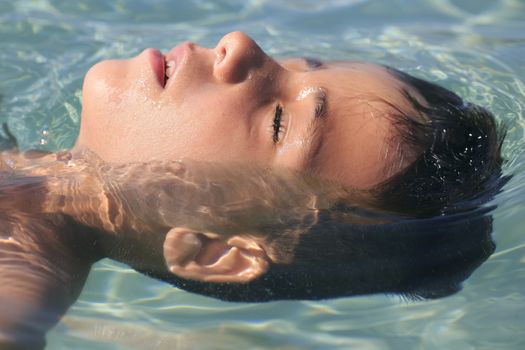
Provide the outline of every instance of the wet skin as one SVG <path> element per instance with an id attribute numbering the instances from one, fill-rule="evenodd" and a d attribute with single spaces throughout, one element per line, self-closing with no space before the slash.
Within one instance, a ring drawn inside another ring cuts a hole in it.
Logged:
<path id="1" fill-rule="evenodd" d="M 103 61 L 91 68 L 84 81 L 82 120 L 79 136 L 72 155 L 79 158 L 86 148 L 111 165 L 151 161 L 198 161 L 228 165 L 240 169 L 248 164 L 263 169 L 285 169 L 339 182 L 352 189 L 368 189 L 383 181 L 407 165 L 411 158 L 400 153 L 392 116 L 400 111 L 411 111 L 402 93 L 404 86 L 383 67 L 363 62 L 321 62 L 300 58 L 277 61 L 266 55 L 252 39 L 238 31 L 223 37 L 213 49 L 204 48 L 192 43 L 183 43 L 164 55 L 153 49 L 147 49 L 132 59 Z M 168 237 L 175 249 L 163 249 L 172 272 L 185 278 L 245 282 L 264 273 L 271 258 L 262 243 L 239 234 L 233 241 L 212 232 L 204 239 L 199 232 L 175 230 Z M 224 264 L 235 273 L 228 274 L 222 267 L 217 270 L 218 276 L 203 265 L 210 265 L 202 256 L 219 256 L 229 250 L 233 256 L 224 256 Z M 200 261 L 201 270 L 186 263 L 189 255 Z M 210 244 L 209 253 L 203 253 L 205 242 L 222 242 Z M 232 246 L 246 252 L 239 255 Z M 233 268 L 238 265 L 243 267 L 242 272 Z M 181 263 L 189 269 L 180 268 Z"/>
<path id="2" fill-rule="evenodd" d="M 348 187 L 360 189 L 370 188 L 406 166 L 407 159 L 398 159 L 391 120 L 385 117 L 393 112 L 390 106 L 409 110 L 400 91 L 402 85 L 382 67 L 364 63 L 321 63 L 300 58 L 276 61 L 269 57 L 246 35 L 236 32 L 224 36 L 213 50 L 185 43 L 166 54 L 166 61 L 175 61 L 175 70 L 165 84 L 163 77 L 164 58 L 150 48 L 131 60 L 101 62 L 90 69 L 84 81 L 82 120 L 79 138 L 72 152 L 72 159 L 36 158 L 29 160 L 19 153 L 5 154 L 1 174 L 16 173 L 30 183 L 11 183 L 12 177 L 2 177 L 3 185 L 0 197 L 2 237 L 0 253 L 8 264 L 3 266 L 0 281 L 10 286 L 0 293 L 1 305 L 24 305 L 15 316 L 0 318 L 0 344 L 33 338 L 8 339 L 18 334 L 34 334 L 34 343 L 25 347 L 41 348 L 45 331 L 55 323 L 77 296 L 92 263 L 103 257 L 112 257 L 141 270 L 174 273 L 183 278 L 215 282 L 248 282 L 264 274 L 270 264 L 288 259 L 273 255 L 267 241 L 256 233 L 257 225 L 250 227 L 249 214 L 232 216 L 234 222 L 221 220 L 235 205 L 248 201 L 246 196 L 268 188 L 266 178 L 251 183 L 261 173 L 247 174 L 242 182 L 253 187 L 232 192 L 227 203 L 214 202 L 215 207 L 229 208 L 216 215 L 190 217 L 178 208 L 181 196 L 203 200 L 210 194 L 201 191 L 209 181 L 203 171 L 189 172 L 179 165 L 197 161 L 228 165 L 225 169 L 238 169 L 228 164 L 251 165 L 259 169 L 293 170 L 340 182 Z M 309 193 L 291 184 L 287 191 L 269 191 L 270 199 L 250 212 L 272 220 L 279 205 L 289 208 L 295 203 L 308 203 Z M 225 184 L 231 184 L 231 173 L 218 171 Z M 27 277 L 19 284 L 13 283 L 17 270 Z M 163 193 L 167 201 L 159 203 L 157 193 Z M 385 172 L 385 164 L 397 164 Z M 46 322 L 29 323 L 46 317 Z M 287 181 L 274 181 L 281 186 Z M 214 200 L 223 198 L 222 191 Z"/>
<path id="3" fill-rule="evenodd" d="M 108 162 L 128 163 L 134 161 L 190 159 L 200 161 L 257 164 L 263 167 L 287 167 L 340 181 L 351 187 L 368 188 L 382 181 L 405 166 L 408 160 L 399 159 L 396 142 L 391 142 L 396 133 L 386 115 L 394 114 L 393 106 L 405 111 L 410 110 L 401 92 L 403 85 L 380 66 L 358 62 L 321 62 L 299 58 L 277 61 L 266 55 L 253 40 L 242 33 L 234 32 L 223 37 L 212 50 L 190 43 L 183 43 L 162 57 L 158 51 L 148 49 L 132 59 L 103 61 L 91 68 L 84 81 L 82 123 L 75 151 L 87 148 Z M 173 62 L 174 71 L 163 87 L 164 60 Z M 395 165 L 385 172 L 386 163 Z"/>
<path id="4" fill-rule="evenodd" d="M 44 333 L 55 324 L 79 294 L 92 264 L 101 258 L 108 257 L 125 263 L 138 270 L 157 275 L 176 273 L 182 277 L 212 282 L 246 282 L 260 276 L 276 258 L 258 228 L 292 215 L 301 215 L 312 209 L 304 207 L 310 197 L 329 197 L 329 186 L 323 186 L 318 194 L 310 191 L 310 183 L 302 183 L 287 172 L 276 175 L 255 169 L 242 172 L 231 168 L 188 165 L 177 162 L 151 161 L 147 163 L 109 164 L 88 153 L 84 153 L 82 158 L 73 159 L 69 153 L 33 156 L 5 151 L 0 157 L 0 222 L 2 229 L 0 239 L 0 256 L 2 264 L 0 270 L 0 307 L 11 312 L 0 314 L 0 346 L 4 349 L 38 349 L 44 346 Z M 329 205 L 318 200 L 316 206 Z M 259 194 L 253 201 L 253 190 Z"/>
<path id="5" fill-rule="evenodd" d="M 344 270 L 350 287 L 330 296 L 376 293 L 408 293 L 431 298 L 449 295 L 460 289 L 460 283 L 495 249 L 491 237 L 491 220 L 482 214 L 454 224 L 445 216 L 441 224 L 434 219 L 408 226 L 408 222 L 378 225 L 373 222 L 338 220 L 316 226 L 319 232 L 305 235 L 303 231 L 287 231 L 290 255 L 274 254 L 270 234 L 265 234 L 264 227 L 287 228 L 287 220 L 314 223 L 316 210 L 330 208 L 340 195 L 341 187 L 294 176 L 293 172 L 263 172 L 246 167 L 245 171 L 217 166 L 156 161 L 118 165 L 106 163 L 87 154 L 81 159 L 70 159 L 68 154 L 48 155 L 37 159 L 21 154 L 3 153 L 0 160 L 0 305 L 0 349 L 42 349 L 46 331 L 56 323 L 78 296 L 92 264 L 101 258 L 108 257 L 125 263 L 137 270 L 176 284 L 176 276 L 207 282 L 247 282 L 255 279 L 271 265 L 293 265 L 293 252 L 298 239 L 314 239 L 315 264 L 325 265 L 320 284 L 332 285 L 332 274 Z M 305 292 L 313 289 L 312 280 L 306 279 L 304 287 L 286 284 L 289 289 L 297 288 L 307 300 L 317 296 Z M 351 244 L 351 252 L 346 244 L 330 244 L 343 238 Z M 263 297 L 269 298 L 268 289 L 262 288 Z"/>

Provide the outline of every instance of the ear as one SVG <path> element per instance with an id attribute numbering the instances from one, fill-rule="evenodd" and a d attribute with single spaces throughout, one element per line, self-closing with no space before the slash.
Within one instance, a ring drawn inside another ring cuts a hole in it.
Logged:
<path id="1" fill-rule="evenodd" d="M 183 228 L 172 228 L 166 236 L 163 248 L 164 258 L 168 268 L 171 272 L 183 278 L 209 282 L 232 282 L 245 283 L 255 279 L 265 273 L 268 269 L 270 260 L 263 249 L 255 240 L 248 237 L 234 236 L 225 240 L 216 234 L 210 233 L 202 233 Z"/>

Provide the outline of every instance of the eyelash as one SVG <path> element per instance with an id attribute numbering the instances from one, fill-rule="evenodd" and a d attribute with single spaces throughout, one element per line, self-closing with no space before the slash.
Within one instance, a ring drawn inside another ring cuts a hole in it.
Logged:
<path id="1" fill-rule="evenodd" d="M 282 121 L 282 114 L 283 110 L 282 106 L 278 105 L 277 104 L 275 111 L 272 126 L 273 131 L 272 138 L 274 143 L 278 143 L 280 139 L 280 134 L 281 134 L 283 130 Z"/>

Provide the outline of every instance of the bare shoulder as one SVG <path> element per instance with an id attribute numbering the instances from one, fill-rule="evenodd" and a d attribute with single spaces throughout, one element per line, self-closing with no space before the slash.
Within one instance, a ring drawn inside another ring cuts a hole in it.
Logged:
<path id="1" fill-rule="evenodd" d="M 45 345 L 45 332 L 54 326 L 79 295 L 95 257 L 87 253 L 90 246 L 81 232 L 67 232 L 74 229 L 65 218 L 36 215 L 9 210 L 0 210 L 0 293 L 0 348 L 43 349 Z"/>

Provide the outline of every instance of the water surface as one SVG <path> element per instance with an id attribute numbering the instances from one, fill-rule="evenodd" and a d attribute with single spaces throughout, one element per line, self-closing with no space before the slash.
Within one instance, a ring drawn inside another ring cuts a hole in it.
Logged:
<path id="1" fill-rule="evenodd" d="M 366 60 L 390 65 L 453 89 L 466 99 L 489 108 L 509 128 L 504 150 L 506 159 L 505 172 L 515 175 L 495 201 L 498 207 L 494 213 L 496 252 L 465 283 L 462 291 L 450 297 L 432 301 L 407 301 L 395 296 L 376 295 L 315 302 L 288 301 L 259 304 L 227 303 L 187 293 L 139 274 L 108 259 L 96 264 L 78 301 L 63 320 L 48 336 L 49 349 L 349 349 L 523 349 L 525 345 L 525 241 L 523 233 L 525 210 L 525 158 L 523 154 L 525 122 L 522 107 L 525 101 L 525 2 L 518 0 L 418 0 L 300 0 L 282 1 L 270 0 L 174 1 L 150 0 L 130 1 L 0 0 L 0 122 L 7 122 L 23 148 L 62 149 L 72 146 L 78 132 L 82 77 L 88 68 L 100 59 L 133 56 L 148 46 L 167 50 L 183 40 L 191 40 L 212 47 L 224 33 L 240 29 L 253 36 L 268 53 L 281 57 L 298 55 L 332 59 Z"/>

